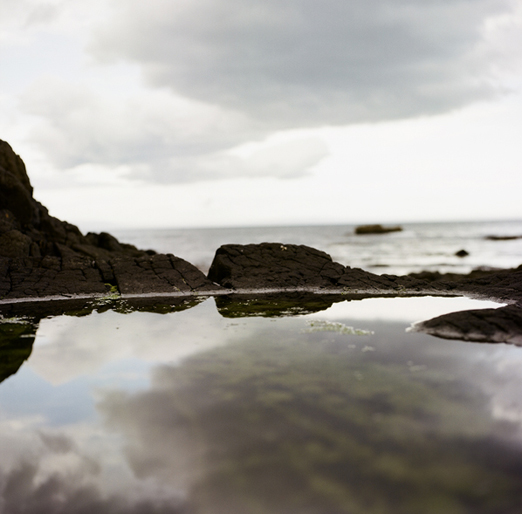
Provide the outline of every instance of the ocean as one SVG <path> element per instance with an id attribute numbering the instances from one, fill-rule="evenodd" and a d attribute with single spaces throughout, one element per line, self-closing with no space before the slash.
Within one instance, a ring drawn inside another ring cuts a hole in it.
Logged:
<path id="1" fill-rule="evenodd" d="M 231 243 L 243 244 L 267 242 L 276 242 L 307 245 L 326 252 L 336 261 L 348 266 L 360 268 L 378 274 L 386 273 L 400 275 L 413 272 L 428 271 L 467 273 L 476 268 L 513 268 L 522 264 L 522 238 L 505 240 L 490 240 L 489 236 L 502 237 L 522 236 L 522 219 L 506 221 L 423 223 L 402 223 L 403 231 L 376 235 L 358 235 L 354 233 L 355 225 L 212 228 L 180 229 L 119 230 L 111 232 L 122 242 L 131 243 L 142 249 L 152 249 L 161 253 L 171 253 L 192 263 L 206 273 L 216 251 L 221 245 Z M 469 255 L 460 258 L 455 254 L 464 249 Z"/>

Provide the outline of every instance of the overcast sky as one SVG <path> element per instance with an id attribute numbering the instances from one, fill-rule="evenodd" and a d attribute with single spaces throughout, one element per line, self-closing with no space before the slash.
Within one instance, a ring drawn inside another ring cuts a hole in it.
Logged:
<path id="1" fill-rule="evenodd" d="M 90 230 L 131 227 L 169 227 L 306 224 L 522 218 L 522 51 L 522 2 L 516 0 L 120 0 L 0 0 L 0 134 L 25 160 L 37 197 L 56 216 Z"/>

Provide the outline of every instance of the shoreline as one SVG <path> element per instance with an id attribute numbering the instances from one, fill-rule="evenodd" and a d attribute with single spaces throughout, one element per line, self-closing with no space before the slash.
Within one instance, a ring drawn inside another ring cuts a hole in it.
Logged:
<path id="1" fill-rule="evenodd" d="M 398 292 L 383 291 L 378 293 L 374 289 L 363 290 L 359 289 L 348 291 L 344 289 L 323 289 L 299 287 L 295 288 L 260 288 L 229 290 L 224 290 L 178 291 L 159 293 L 148 293 L 113 295 L 96 294 L 90 295 L 56 295 L 40 297 L 23 297 L 8 299 L 0 299 L 0 307 L 19 304 L 54 302 L 62 302 L 82 300 L 114 300 L 151 299 L 208 297 L 225 296 L 247 296 L 280 295 L 295 293 L 307 293 L 325 297 L 342 295 L 351 298 L 358 296 L 365 298 L 400 298 L 427 297 L 427 296 L 452 298 L 459 297 L 495 302 L 502 304 L 516 305 L 518 301 L 482 294 L 456 291 L 448 292 L 437 290 L 405 290 Z"/>
<path id="2" fill-rule="evenodd" d="M 162 254 L 152 250 L 141 250 L 130 244 L 122 243 L 107 232 L 82 234 L 78 227 L 49 215 L 48 209 L 33 198 L 33 190 L 23 161 L 6 142 L 0 141 L 0 313 L 14 306 L 48 305 L 91 301 L 105 306 L 117 301 L 153 302 L 168 299 L 184 304 L 209 296 L 220 298 L 259 297 L 262 310 L 271 311 L 267 306 L 270 301 L 305 308 L 308 301 L 317 309 L 322 304 L 346 299 L 351 295 L 363 297 L 461 296 L 509 304 L 494 310 L 471 311 L 458 322 L 461 338 L 492 337 L 495 341 L 522 337 L 522 265 L 515 269 L 490 271 L 473 271 L 467 275 L 444 274 L 427 272 L 400 276 L 384 274 L 379 275 L 335 262 L 329 254 L 308 246 L 278 242 L 251 244 L 224 244 L 217 249 L 207 275 L 189 262 L 170 253 Z M 455 323 L 454 318 L 444 318 L 439 325 Z M 240 313 L 249 311 L 240 302 L 236 302 Z"/>

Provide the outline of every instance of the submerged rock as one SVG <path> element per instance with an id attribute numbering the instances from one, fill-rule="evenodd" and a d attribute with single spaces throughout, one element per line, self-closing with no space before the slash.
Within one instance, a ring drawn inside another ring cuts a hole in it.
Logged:
<path id="1" fill-rule="evenodd" d="M 33 190 L 23 161 L 6 142 L 0 140 L 0 299 L 73 295 L 103 295 L 116 289 L 121 294 L 188 292 L 217 289 L 195 266 L 173 255 L 154 255 L 155 252 L 139 250 L 135 246 L 121 243 L 108 233 L 83 235 L 76 226 L 50 216 L 47 209 L 33 198 Z"/>

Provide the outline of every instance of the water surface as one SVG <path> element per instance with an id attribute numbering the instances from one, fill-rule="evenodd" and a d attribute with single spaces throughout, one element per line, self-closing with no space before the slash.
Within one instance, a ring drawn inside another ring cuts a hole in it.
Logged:
<path id="1" fill-rule="evenodd" d="M 320 514 L 521 513 L 522 504 L 522 348 L 500 344 L 479 344 L 437 339 L 425 334 L 405 332 L 410 323 L 455 310 L 491 306 L 487 303 L 460 299 L 372 299 L 337 303 L 324 310 L 265 312 L 256 305 L 233 316 L 229 306 L 219 312 L 212 297 L 188 309 L 162 313 L 120 308 L 78 316 L 49 316 L 38 323 L 3 323 L 3 343 L 18 342 L 17 351 L 23 353 L 34 339 L 31 355 L 18 371 L 0 384 L 0 513 L 14 513 L 300 513 Z"/>

